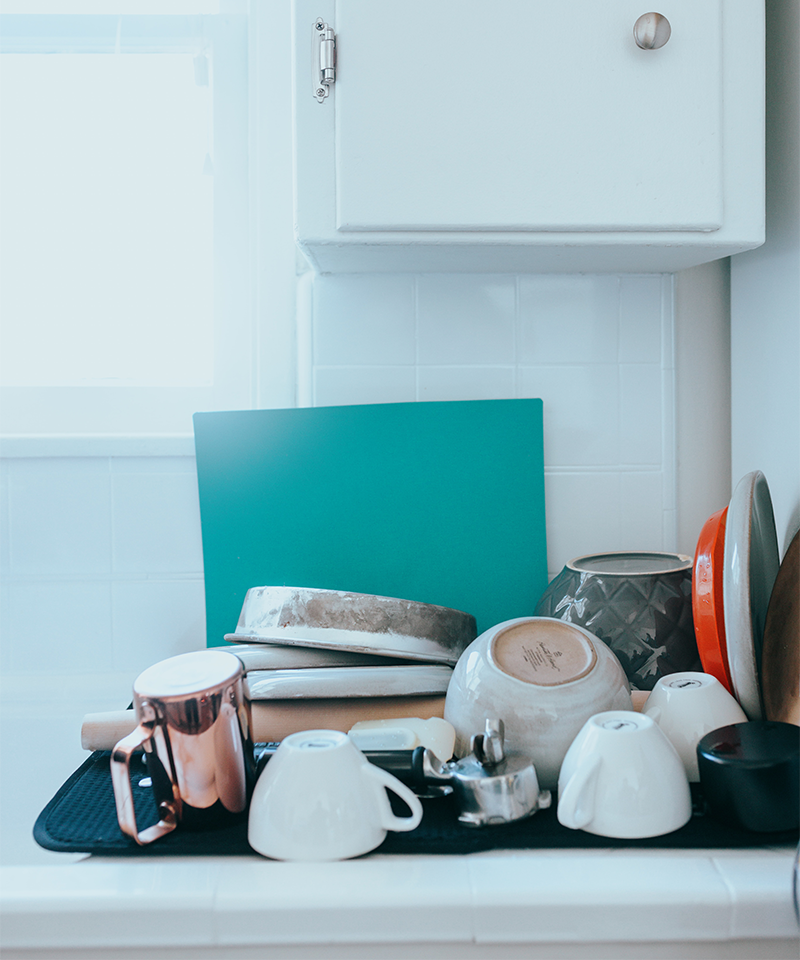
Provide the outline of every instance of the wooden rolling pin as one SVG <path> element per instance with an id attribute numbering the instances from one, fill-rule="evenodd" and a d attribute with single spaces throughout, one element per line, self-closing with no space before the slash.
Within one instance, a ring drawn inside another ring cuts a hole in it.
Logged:
<path id="1" fill-rule="evenodd" d="M 417 717 L 424 719 L 443 716 L 445 698 L 441 696 L 427 697 L 385 697 L 346 699 L 287 700 L 255 701 L 251 703 L 254 743 L 277 742 L 292 733 L 310 729 L 333 729 L 346 732 L 360 721 Z M 81 746 L 87 750 L 111 750 L 120 739 L 132 732 L 136 725 L 134 710 L 86 714 L 81 725 Z M 649 695 L 648 691 L 633 691 L 633 708 L 640 711 Z"/>
<path id="2" fill-rule="evenodd" d="M 636 712 L 641 712 L 649 696 L 650 691 L 645 691 L 633 690 L 631 693 L 633 708 Z"/>
<path id="3" fill-rule="evenodd" d="M 259 700 L 251 702 L 252 718 L 252 738 L 255 743 L 276 742 L 293 733 L 311 729 L 331 729 L 346 732 L 359 721 L 413 717 L 425 719 L 432 717 L 443 717 L 445 697 L 440 696 L 408 697 L 326 698 L 303 700 Z M 84 717 L 81 728 L 81 746 L 87 750 L 111 750 L 117 742 L 136 728 L 134 710 L 112 712 L 88 714 Z"/>

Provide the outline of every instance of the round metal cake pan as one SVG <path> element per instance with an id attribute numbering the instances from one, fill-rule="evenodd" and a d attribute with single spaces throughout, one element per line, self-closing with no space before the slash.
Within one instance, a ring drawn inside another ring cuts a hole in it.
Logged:
<path id="1" fill-rule="evenodd" d="M 225 639 L 234 643 L 267 643 L 347 651 L 454 665 L 463 651 L 477 636 L 476 620 L 471 614 L 445 607 L 396 598 L 315 588 L 262 586 L 251 588 L 247 591 L 235 633 L 225 635 Z"/>

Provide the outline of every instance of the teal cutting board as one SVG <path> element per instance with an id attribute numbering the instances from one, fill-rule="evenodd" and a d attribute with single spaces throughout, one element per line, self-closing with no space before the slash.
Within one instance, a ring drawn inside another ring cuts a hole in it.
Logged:
<path id="1" fill-rule="evenodd" d="M 542 400 L 541 399 L 412 403 L 200 413 L 194 415 L 194 423 L 204 560 L 208 646 L 221 645 L 225 633 L 234 632 L 246 591 L 252 586 L 279 585 L 332 589 L 396 597 L 455 608 L 475 615 L 479 633 L 508 618 L 530 615 L 547 584 L 543 455 Z"/>

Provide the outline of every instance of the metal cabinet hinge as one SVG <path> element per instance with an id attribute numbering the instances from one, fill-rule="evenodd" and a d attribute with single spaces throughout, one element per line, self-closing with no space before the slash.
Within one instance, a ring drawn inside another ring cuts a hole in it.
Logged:
<path id="1" fill-rule="evenodd" d="M 314 24 L 312 34 L 312 74 L 313 94 L 316 100 L 321 103 L 328 97 L 331 85 L 335 82 L 336 60 L 336 39 L 334 29 L 318 17 Z"/>

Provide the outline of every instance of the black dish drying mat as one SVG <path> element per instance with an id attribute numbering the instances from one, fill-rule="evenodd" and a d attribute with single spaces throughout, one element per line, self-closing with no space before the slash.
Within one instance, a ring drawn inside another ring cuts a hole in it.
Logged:
<path id="1" fill-rule="evenodd" d="M 640 840 L 614 840 L 563 827 L 557 820 L 554 807 L 535 813 L 532 817 L 510 824 L 477 828 L 460 825 L 452 797 L 423 799 L 424 816 L 419 828 L 407 833 L 389 833 L 378 852 L 396 854 L 462 854 L 498 849 L 541 849 L 631 847 L 646 848 L 740 848 L 797 842 L 799 832 L 755 833 L 732 828 L 704 815 L 702 797 L 694 790 L 695 814 L 686 826 L 668 835 Z M 62 852 L 83 852 L 101 855 L 252 855 L 247 839 L 247 816 L 246 812 L 217 827 L 194 831 L 181 824 L 176 830 L 146 846 L 140 846 L 119 830 L 110 773 L 110 750 L 94 752 L 64 784 L 36 820 L 33 833 L 38 844 L 47 849 Z M 138 755 L 130 762 L 137 821 L 140 831 L 159 820 L 150 789 L 139 787 L 139 781 L 148 774 Z M 404 805 L 399 801 L 398 812 L 402 814 Z"/>

